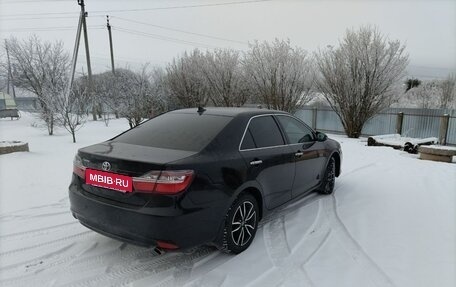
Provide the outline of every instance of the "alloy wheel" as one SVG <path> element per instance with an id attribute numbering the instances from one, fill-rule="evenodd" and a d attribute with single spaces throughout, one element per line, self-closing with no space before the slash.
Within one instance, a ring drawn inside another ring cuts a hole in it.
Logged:
<path id="1" fill-rule="evenodd" d="M 248 243 L 254 234 L 255 227 L 256 223 L 256 210 L 253 203 L 249 201 L 245 201 L 240 205 L 238 206 L 233 217 L 231 224 L 232 225 L 231 236 L 234 243 L 239 246 L 243 246 Z"/>

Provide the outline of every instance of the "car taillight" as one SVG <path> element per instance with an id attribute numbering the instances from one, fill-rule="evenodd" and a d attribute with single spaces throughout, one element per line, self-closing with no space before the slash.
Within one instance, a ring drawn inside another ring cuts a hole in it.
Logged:
<path id="1" fill-rule="evenodd" d="M 174 194 L 178 193 L 186 189 L 190 184 L 195 173 L 191 170 L 168 171 L 152 171 L 140 177 L 133 177 L 133 186 L 135 191 L 140 192 L 151 193 Z"/>
<path id="2" fill-rule="evenodd" d="M 80 178 L 85 179 L 85 172 L 86 168 L 87 167 L 83 166 L 82 159 L 79 157 L 81 156 L 76 155 L 73 161 L 73 172 L 80 177 Z"/>

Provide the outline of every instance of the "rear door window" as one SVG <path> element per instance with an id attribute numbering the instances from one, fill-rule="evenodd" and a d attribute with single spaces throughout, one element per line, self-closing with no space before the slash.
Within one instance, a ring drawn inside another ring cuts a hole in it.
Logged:
<path id="1" fill-rule="evenodd" d="M 118 136 L 114 140 L 120 142 L 131 144 L 161 148 L 190 151 L 200 151 L 209 144 L 222 129 L 231 121 L 232 117 L 211 115 L 206 114 L 200 115 L 196 113 L 167 113 L 152 119 Z"/>
<path id="2" fill-rule="evenodd" d="M 256 146 L 252 136 L 249 130 L 250 129 L 247 129 L 243 139 L 243 141 L 241 145 L 241 150 L 252 149 L 256 148 Z"/>
<path id="3" fill-rule="evenodd" d="M 281 133 L 275 121 L 272 116 L 262 116 L 256 117 L 251 119 L 248 129 L 252 136 L 257 148 L 269 147 L 276 146 L 284 145 L 284 141 Z"/>
<path id="4" fill-rule="evenodd" d="M 310 142 L 314 141 L 313 131 L 308 127 L 299 121 L 291 117 L 287 116 L 278 115 L 276 116 L 289 140 L 289 144 L 294 144 L 301 143 Z"/>

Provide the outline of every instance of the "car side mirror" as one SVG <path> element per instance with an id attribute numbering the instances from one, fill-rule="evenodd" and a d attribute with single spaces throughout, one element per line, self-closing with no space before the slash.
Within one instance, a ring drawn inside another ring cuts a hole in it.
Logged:
<path id="1" fill-rule="evenodd" d="M 328 137 L 327 136 L 325 133 L 317 131 L 316 134 L 317 141 L 321 142 L 326 141 Z"/>

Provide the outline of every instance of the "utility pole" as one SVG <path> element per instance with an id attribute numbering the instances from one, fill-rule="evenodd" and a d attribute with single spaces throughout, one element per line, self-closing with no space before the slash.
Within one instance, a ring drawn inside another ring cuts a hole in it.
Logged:
<path id="1" fill-rule="evenodd" d="M 82 25 L 84 36 L 85 49 L 87 66 L 88 72 L 88 90 L 89 96 L 91 93 L 93 84 L 92 81 L 92 73 L 90 59 L 89 46 L 88 41 L 87 26 L 86 22 L 87 12 L 85 11 L 85 7 L 84 0 L 78 0 L 78 5 L 80 5 L 81 9 L 82 21 Z M 93 103 L 92 113 L 93 115 L 93 120 L 95 121 L 97 120 L 96 109 L 96 103 Z"/>
<path id="2" fill-rule="evenodd" d="M 75 72 L 79 47 L 82 25 L 83 20 L 85 16 L 81 10 L 80 16 L 78 22 L 78 26 L 76 35 L 75 44 L 72 57 L 71 65 L 70 80 L 66 93 L 66 98 L 69 99 L 69 95 L 71 91 L 72 86 L 74 79 Z"/>
<path id="3" fill-rule="evenodd" d="M 107 19 L 107 26 L 109 37 L 110 48 L 111 62 L 112 72 L 115 77 L 115 68 L 114 61 L 113 48 L 112 39 L 111 26 L 109 22 L 109 15 L 106 15 Z M 114 110 L 114 111 L 116 119 L 120 118 L 119 117 L 119 113 L 117 109 Z"/>
<path id="4" fill-rule="evenodd" d="M 9 94 L 10 82 L 11 84 L 13 95 L 13 97 L 16 98 L 15 90 L 14 85 L 13 77 L 12 76 L 10 60 L 9 53 L 8 44 L 6 38 L 5 41 L 5 48 L 7 56 L 8 65 L 8 69 L 7 86 L 7 94 Z"/>
<path id="5" fill-rule="evenodd" d="M 111 64 L 112 68 L 112 72 L 115 76 L 114 56 L 113 53 L 112 34 L 111 31 L 111 26 L 109 22 L 109 15 L 106 15 L 107 19 L 107 26 L 109 37 L 110 46 Z"/>

